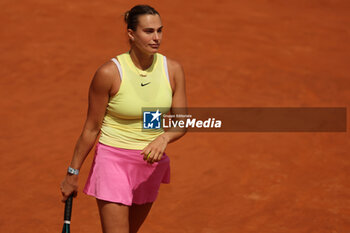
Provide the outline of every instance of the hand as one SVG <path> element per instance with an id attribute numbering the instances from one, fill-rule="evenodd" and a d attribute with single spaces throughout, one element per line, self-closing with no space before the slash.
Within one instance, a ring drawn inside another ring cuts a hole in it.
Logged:
<path id="1" fill-rule="evenodd" d="M 74 197 L 78 196 L 77 195 L 78 185 L 78 175 L 75 175 L 67 174 L 65 178 L 62 182 L 60 187 L 63 198 L 62 197 L 62 202 L 65 202 L 72 193 L 74 193 Z"/>
<path id="2" fill-rule="evenodd" d="M 169 140 L 168 139 L 164 134 L 163 134 L 159 136 L 146 147 L 142 150 L 143 151 L 140 153 L 144 155 L 143 159 L 148 163 L 152 164 L 161 160 L 162 157 L 167 145 Z"/>

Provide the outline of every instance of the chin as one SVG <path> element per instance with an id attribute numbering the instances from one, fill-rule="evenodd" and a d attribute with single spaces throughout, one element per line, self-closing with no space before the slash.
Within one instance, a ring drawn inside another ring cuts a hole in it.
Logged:
<path id="1" fill-rule="evenodd" d="M 158 52 L 159 50 L 159 46 L 157 49 L 153 48 L 151 48 L 147 49 L 148 53 L 153 55 L 154 54 Z"/>
<path id="2" fill-rule="evenodd" d="M 153 50 L 151 51 L 147 51 L 148 56 L 149 55 L 153 55 L 157 53 L 159 51 L 157 50 Z"/>

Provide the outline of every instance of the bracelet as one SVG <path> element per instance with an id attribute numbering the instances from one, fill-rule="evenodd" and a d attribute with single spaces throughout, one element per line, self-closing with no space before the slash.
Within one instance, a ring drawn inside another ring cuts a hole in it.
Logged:
<path id="1" fill-rule="evenodd" d="M 69 166 L 68 169 L 68 173 L 74 175 L 78 175 L 79 174 L 79 170 L 77 169 L 75 169 Z"/>

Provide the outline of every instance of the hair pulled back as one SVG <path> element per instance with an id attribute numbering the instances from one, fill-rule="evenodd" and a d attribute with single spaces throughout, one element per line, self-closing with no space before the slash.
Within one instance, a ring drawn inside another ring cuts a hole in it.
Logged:
<path id="1" fill-rule="evenodd" d="M 138 21 L 138 16 L 146 14 L 157 15 L 159 15 L 159 13 L 152 7 L 148 5 L 137 5 L 135 6 L 124 14 L 124 20 L 127 25 L 127 29 L 131 29 L 134 31 L 135 31 L 139 22 Z"/>

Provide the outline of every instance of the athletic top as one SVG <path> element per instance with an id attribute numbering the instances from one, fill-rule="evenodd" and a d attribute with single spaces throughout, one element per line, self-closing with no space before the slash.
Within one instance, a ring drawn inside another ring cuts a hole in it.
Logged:
<path id="1" fill-rule="evenodd" d="M 166 57 L 158 53 L 154 54 L 153 63 L 148 69 L 144 71 L 137 68 L 132 61 L 128 51 L 112 59 L 118 68 L 121 79 L 120 87 L 116 95 L 110 97 L 101 128 L 101 133 L 99 141 L 104 144 L 120 148 L 141 150 L 157 137 L 163 133 L 164 129 L 151 129 L 143 130 L 143 114 L 142 107 L 161 108 L 163 113 L 170 110 L 172 102 L 172 91 L 169 80 Z"/>

